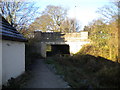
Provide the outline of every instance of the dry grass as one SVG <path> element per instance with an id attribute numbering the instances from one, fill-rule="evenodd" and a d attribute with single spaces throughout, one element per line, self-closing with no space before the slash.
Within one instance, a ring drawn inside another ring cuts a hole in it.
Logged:
<path id="1" fill-rule="evenodd" d="M 54 64 L 55 64 L 55 66 L 59 73 L 64 75 L 64 79 L 74 88 L 81 88 L 85 87 L 86 88 L 90 87 L 97 88 L 119 88 L 120 82 L 120 64 L 118 63 L 116 63 L 101 57 L 97 57 L 89 55 L 79 55 L 81 54 L 77 55 L 70 57 L 72 56 L 66 57 L 55 57 L 51 59 L 51 63 Z M 49 63 L 49 60 L 48 61 Z"/>

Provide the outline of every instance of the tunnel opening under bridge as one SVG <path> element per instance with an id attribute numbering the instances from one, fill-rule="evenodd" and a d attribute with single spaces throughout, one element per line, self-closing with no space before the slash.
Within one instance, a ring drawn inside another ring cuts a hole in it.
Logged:
<path id="1" fill-rule="evenodd" d="M 65 44 L 60 45 L 62 44 L 56 44 L 54 45 L 47 45 L 47 52 L 46 53 L 47 57 L 58 55 L 60 56 L 69 55 L 70 55 L 70 50 L 69 52 L 70 48 L 69 45 Z"/>

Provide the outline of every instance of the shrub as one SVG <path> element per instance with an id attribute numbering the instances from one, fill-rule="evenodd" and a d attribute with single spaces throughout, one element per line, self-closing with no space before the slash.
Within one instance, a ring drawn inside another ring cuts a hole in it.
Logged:
<path id="1" fill-rule="evenodd" d="M 11 77 L 11 79 L 9 79 L 6 85 L 3 85 L 2 90 L 6 90 L 10 88 L 14 88 L 12 89 L 17 90 L 23 86 L 24 86 L 25 82 L 29 79 L 31 78 L 31 72 L 29 71 L 26 72 L 16 78 Z"/>
<path id="2" fill-rule="evenodd" d="M 89 54 L 95 56 L 99 56 L 109 59 L 110 58 L 109 55 L 110 57 L 109 52 L 109 48 L 105 47 L 107 46 L 101 47 L 99 47 L 92 44 L 87 44 L 86 46 L 85 44 L 77 54 L 78 55 L 82 54 L 83 55 Z"/>

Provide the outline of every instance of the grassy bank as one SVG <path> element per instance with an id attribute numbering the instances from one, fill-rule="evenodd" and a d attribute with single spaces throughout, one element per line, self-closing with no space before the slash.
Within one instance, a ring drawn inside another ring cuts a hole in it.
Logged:
<path id="1" fill-rule="evenodd" d="M 89 55 L 75 55 L 77 56 L 61 57 L 57 57 L 48 58 L 47 61 L 48 64 L 54 64 L 56 69 L 57 69 L 58 74 L 60 74 L 64 75 L 64 79 L 74 88 L 86 88 L 90 87 L 97 88 L 119 88 L 120 82 L 120 64 L 118 63 L 116 63 L 101 57 L 97 57 Z"/>

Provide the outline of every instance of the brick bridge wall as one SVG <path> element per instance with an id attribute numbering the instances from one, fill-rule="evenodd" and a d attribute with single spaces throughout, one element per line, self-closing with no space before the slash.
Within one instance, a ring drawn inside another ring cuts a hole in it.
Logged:
<path id="1" fill-rule="evenodd" d="M 35 37 L 34 37 L 36 41 L 35 46 L 36 44 L 37 49 L 36 49 L 38 53 L 39 53 L 44 57 L 46 57 L 46 46 L 47 44 L 51 45 L 55 45 L 59 44 L 60 45 L 64 44 L 69 45 L 70 49 L 71 50 L 69 50 L 71 54 L 74 54 L 78 52 L 82 47 L 84 45 L 90 42 L 90 40 L 88 38 L 88 32 L 83 32 L 69 33 L 52 32 L 44 32 L 36 31 L 35 33 Z"/>

